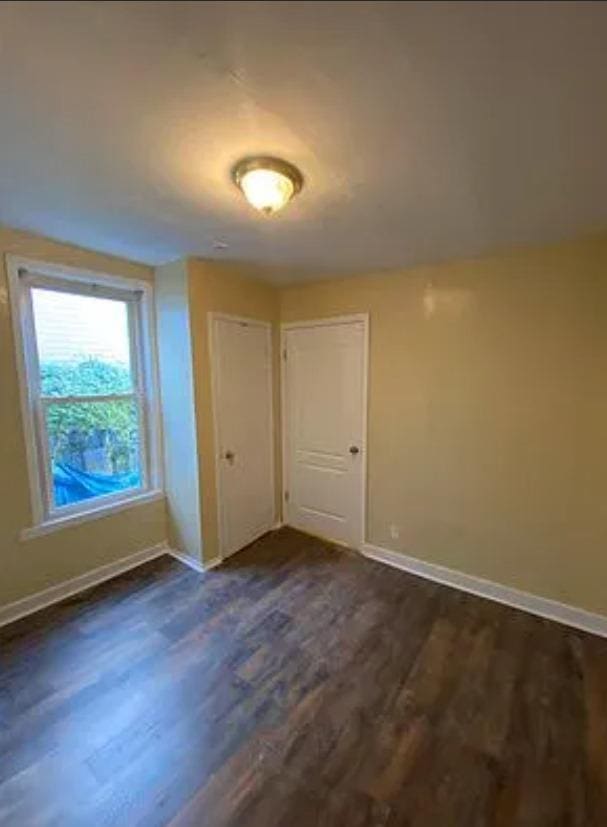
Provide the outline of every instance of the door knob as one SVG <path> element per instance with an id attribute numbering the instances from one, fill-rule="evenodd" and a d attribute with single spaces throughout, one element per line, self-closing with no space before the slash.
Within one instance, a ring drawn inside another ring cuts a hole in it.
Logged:
<path id="1" fill-rule="evenodd" d="M 224 458 L 229 462 L 233 462 L 235 456 L 234 452 L 230 450 L 226 450 L 224 454 Z"/>
<path id="2" fill-rule="evenodd" d="M 352 446 L 350 446 L 349 451 L 352 455 L 357 455 L 360 451 L 358 447 L 354 445 Z"/>

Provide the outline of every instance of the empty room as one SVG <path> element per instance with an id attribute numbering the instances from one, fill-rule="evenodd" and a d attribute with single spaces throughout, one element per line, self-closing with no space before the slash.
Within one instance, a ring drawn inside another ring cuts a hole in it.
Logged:
<path id="1" fill-rule="evenodd" d="M 607 811 L 607 2 L 113 2 L 1 2 L 0 8 L 0 827 L 606 827 Z"/>

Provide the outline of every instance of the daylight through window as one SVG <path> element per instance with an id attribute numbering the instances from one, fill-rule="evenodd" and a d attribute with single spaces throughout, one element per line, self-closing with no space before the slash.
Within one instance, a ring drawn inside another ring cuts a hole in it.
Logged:
<path id="1" fill-rule="evenodd" d="M 18 279 L 21 302 L 24 365 L 30 407 L 42 520 L 78 512 L 139 495 L 153 487 L 155 481 L 151 465 L 153 436 L 150 423 L 152 381 L 150 365 L 146 353 L 149 349 L 147 322 L 143 309 L 144 290 L 105 284 L 102 279 L 63 280 L 51 275 L 20 269 Z"/>

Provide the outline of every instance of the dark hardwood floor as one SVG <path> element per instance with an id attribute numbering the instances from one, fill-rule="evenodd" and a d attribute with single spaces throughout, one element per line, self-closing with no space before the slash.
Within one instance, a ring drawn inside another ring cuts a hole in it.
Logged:
<path id="1" fill-rule="evenodd" d="M 385 825 L 428 827 L 607 825 L 607 642 L 402 573 L 286 529 L 255 542 L 220 569 L 201 577 L 167 556 L 0 631 L 0 825 L 30 825 L 156 825 L 220 827 L 295 827 Z"/>

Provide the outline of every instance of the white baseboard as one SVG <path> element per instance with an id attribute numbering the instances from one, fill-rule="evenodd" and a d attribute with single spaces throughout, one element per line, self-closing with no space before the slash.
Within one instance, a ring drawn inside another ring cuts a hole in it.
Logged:
<path id="1" fill-rule="evenodd" d="M 204 573 L 213 569 L 220 565 L 224 560 L 220 557 L 215 557 L 208 561 L 201 562 L 182 552 L 172 548 L 168 548 L 168 553 L 180 562 L 199 573 Z M 247 545 L 254 542 L 268 532 L 265 528 L 260 534 L 254 536 Z M 275 531 L 284 526 L 284 522 L 277 522 L 268 530 Z"/>
<path id="2" fill-rule="evenodd" d="M 167 549 L 168 553 L 180 562 L 199 573 L 204 573 L 220 565 L 222 561 L 221 558 L 217 557 L 209 561 L 202 563 L 188 555 L 175 549 L 170 548 Z"/>
<path id="3" fill-rule="evenodd" d="M 0 627 L 78 593 L 169 552 L 167 543 L 161 543 L 132 554 L 41 591 L 14 602 L 0 607 Z"/>
<path id="4" fill-rule="evenodd" d="M 519 609 L 595 635 L 607 637 L 607 617 L 549 599 L 538 596 L 442 566 L 426 562 L 402 553 L 365 543 L 361 548 L 364 556 L 424 578 L 445 585 Z"/>

